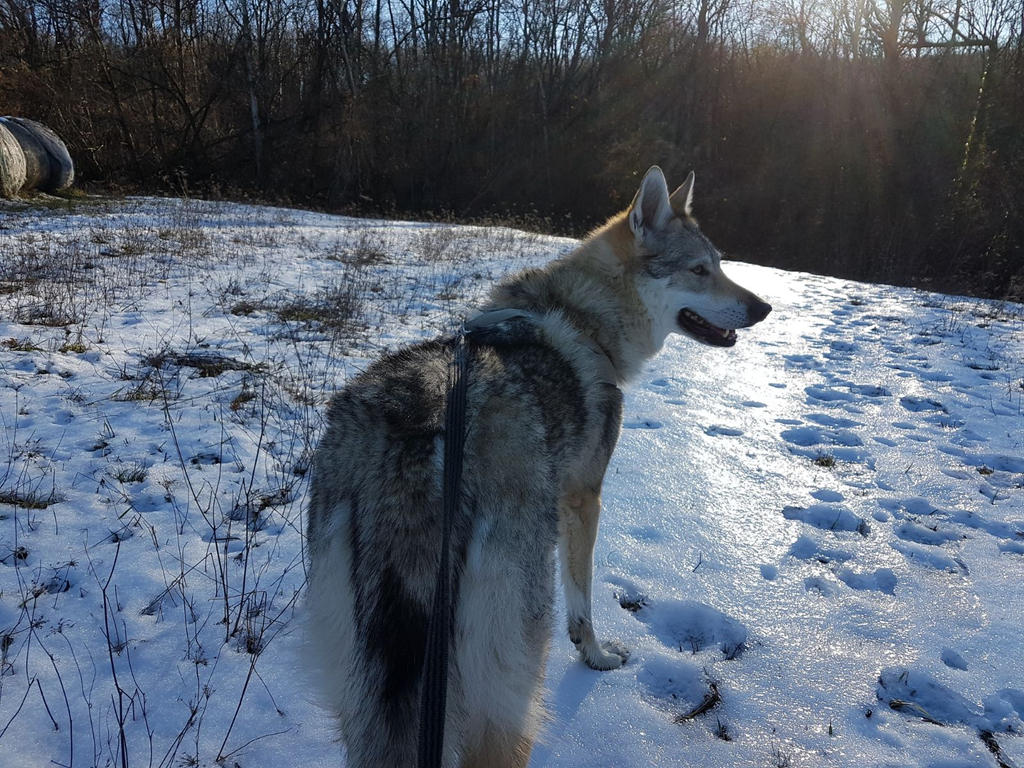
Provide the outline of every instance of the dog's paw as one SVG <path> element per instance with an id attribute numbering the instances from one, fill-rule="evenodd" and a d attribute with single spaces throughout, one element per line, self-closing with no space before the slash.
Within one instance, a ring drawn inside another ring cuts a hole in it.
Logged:
<path id="1" fill-rule="evenodd" d="M 606 671 L 616 669 L 624 665 L 629 657 L 629 650 L 621 643 L 617 641 L 604 641 L 589 648 L 581 649 L 584 661 L 590 667 L 597 670 Z"/>

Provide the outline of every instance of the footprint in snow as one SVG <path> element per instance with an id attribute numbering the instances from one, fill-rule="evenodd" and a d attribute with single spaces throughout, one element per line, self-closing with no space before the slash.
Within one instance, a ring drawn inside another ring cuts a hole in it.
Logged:
<path id="1" fill-rule="evenodd" d="M 1002 542 L 998 545 L 1001 552 L 1011 554 L 1024 555 L 1024 541 L 1005 541 L 1007 542 Z"/>
<path id="2" fill-rule="evenodd" d="M 664 425 L 660 422 L 652 419 L 639 419 L 627 421 L 622 425 L 625 429 L 644 429 L 655 430 L 660 428 Z"/>
<path id="3" fill-rule="evenodd" d="M 959 432 L 956 436 L 952 438 L 951 442 L 961 446 L 970 447 L 975 447 L 976 444 L 987 442 L 991 439 L 987 436 L 980 434 L 969 428 L 966 428 Z"/>
<path id="4" fill-rule="evenodd" d="M 830 349 L 833 351 L 847 354 L 855 352 L 859 349 L 859 345 L 853 342 L 838 340 L 834 340 L 829 342 Z"/>
<path id="5" fill-rule="evenodd" d="M 792 354 L 790 355 L 783 355 L 787 367 L 803 369 L 821 369 L 824 364 L 813 355 L 801 354 Z"/>
<path id="6" fill-rule="evenodd" d="M 931 546 L 940 546 L 948 542 L 964 538 L 964 536 L 942 528 L 937 525 L 926 526 L 912 520 L 905 520 L 894 528 L 894 532 L 897 537 L 904 540 Z"/>
<path id="7" fill-rule="evenodd" d="M 924 418 L 924 421 L 946 430 L 958 430 L 965 426 L 966 421 L 947 415 L 933 414 Z"/>
<path id="8" fill-rule="evenodd" d="M 965 367 L 978 371 L 991 372 L 1000 370 L 1000 367 L 996 364 L 988 361 L 984 362 L 972 361 L 965 363 Z"/>
<path id="9" fill-rule="evenodd" d="M 844 567 L 835 572 L 837 577 L 851 588 L 858 590 L 880 591 L 890 595 L 894 594 L 897 583 L 897 577 L 890 568 L 880 568 L 874 571 L 862 572 L 856 572 L 849 568 Z"/>
<path id="10" fill-rule="evenodd" d="M 633 613 L 649 605 L 648 598 L 637 583 L 625 577 L 614 575 L 610 575 L 605 578 L 605 582 L 615 587 L 613 594 L 623 609 Z"/>
<path id="11" fill-rule="evenodd" d="M 948 413 L 947 408 L 940 402 L 931 398 L 915 396 L 904 396 L 900 398 L 901 405 L 907 410 L 913 412 L 936 411 L 940 411 L 944 413 Z"/>
<path id="12" fill-rule="evenodd" d="M 979 473 L 991 475 L 1000 472 L 1019 474 L 1024 474 L 1024 458 L 1003 454 L 982 454 L 971 456 L 964 454 L 964 461 L 977 467 Z"/>
<path id="13" fill-rule="evenodd" d="M 637 541 L 648 542 L 655 542 L 663 540 L 665 537 L 661 530 L 653 526 L 646 525 L 630 527 L 626 529 L 626 533 Z"/>
<path id="14" fill-rule="evenodd" d="M 898 517 L 910 516 L 917 522 L 926 517 L 971 529 L 984 531 L 996 538 L 1018 543 L 1024 543 L 1024 520 L 1010 521 L 995 521 L 969 510 L 945 510 L 934 507 L 926 500 L 919 497 L 901 500 L 891 499 L 878 500 L 880 505 L 892 511 Z"/>
<path id="15" fill-rule="evenodd" d="M 59 410 L 53 414 L 53 423 L 59 425 L 66 425 L 71 423 L 75 417 L 74 413 L 68 410 Z"/>
<path id="16" fill-rule="evenodd" d="M 176 615 L 180 619 L 184 613 L 184 619 L 187 624 L 191 624 L 197 621 L 200 617 L 191 603 L 185 600 L 184 604 L 179 603 L 175 590 L 163 590 L 140 611 L 141 615 L 156 617 L 157 621 L 163 620 L 164 614 Z"/>
<path id="17" fill-rule="evenodd" d="M 841 429 L 847 429 L 864 425 L 860 422 L 843 417 L 838 417 L 823 413 L 809 413 L 804 417 L 809 421 L 816 423 L 822 426 Z"/>
<path id="18" fill-rule="evenodd" d="M 944 383 L 952 381 L 954 377 L 948 374 L 935 371 L 927 371 L 921 373 L 919 377 L 923 380 L 938 383 Z"/>
<path id="19" fill-rule="evenodd" d="M 972 480 L 973 476 L 968 472 L 961 470 L 956 470 L 947 468 L 943 468 L 940 472 L 954 479 L 961 480 Z"/>
<path id="20" fill-rule="evenodd" d="M 650 699 L 660 708 L 666 708 L 675 713 L 677 723 L 690 720 L 709 710 L 720 701 L 717 685 L 710 680 L 705 670 L 676 656 L 659 654 L 650 656 L 638 671 L 637 679 Z"/>
<path id="21" fill-rule="evenodd" d="M 688 652 L 695 655 L 708 649 L 716 647 L 724 659 L 734 659 L 743 652 L 747 638 L 747 630 L 743 624 L 709 605 L 693 601 L 672 600 L 644 602 L 634 613 L 635 618 L 649 626 L 653 634 L 667 646 L 681 652 Z"/>
<path id="22" fill-rule="evenodd" d="M 869 400 L 891 396 L 891 392 L 883 386 L 871 384 L 858 384 L 834 379 L 832 383 L 836 386 L 809 386 L 804 388 L 809 399 L 826 403 L 837 404 L 845 402 L 849 403 L 859 400 Z"/>
<path id="23" fill-rule="evenodd" d="M 997 740 L 997 734 L 1018 733 L 1024 724 L 1024 690 L 1009 688 L 1003 688 L 985 697 L 980 705 L 925 672 L 908 668 L 890 667 L 882 670 L 877 681 L 876 694 L 879 700 L 895 711 L 910 717 L 941 726 L 966 726 L 977 730 L 979 736 L 1001 767 L 1014 765 L 1005 757 Z"/>
<path id="24" fill-rule="evenodd" d="M 922 497 L 912 497 L 903 499 L 879 499 L 878 502 L 880 506 L 894 512 L 904 513 L 915 516 L 928 516 L 940 511 L 926 499 Z"/>
<path id="25" fill-rule="evenodd" d="M 891 396 L 891 392 L 885 387 L 878 385 L 860 385 L 854 384 L 849 387 L 851 392 L 870 398 L 874 398 L 887 397 Z"/>
<path id="26" fill-rule="evenodd" d="M 973 466 L 972 459 L 963 448 L 952 444 L 937 444 L 936 449 L 940 452 L 947 455 L 961 460 L 966 465 Z M 983 475 L 988 474 L 988 468 L 982 467 L 975 467 L 976 471 Z"/>
<path id="27" fill-rule="evenodd" d="M 744 434 L 742 429 L 720 425 L 711 425 L 705 428 L 705 434 L 712 436 L 740 436 Z"/>
<path id="28" fill-rule="evenodd" d="M 902 554 L 910 562 L 926 567 L 950 573 L 969 574 L 969 569 L 963 561 L 947 554 L 944 550 L 901 541 L 896 541 L 889 544 L 893 549 Z"/>
<path id="29" fill-rule="evenodd" d="M 999 493 L 1000 490 L 987 483 L 984 483 L 977 488 L 979 493 L 989 499 L 990 503 L 994 503 L 1002 498 Z"/>
<path id="30" fill-rule="evenodd" d="M 812 576 L 804 579 L 804 586 L 806 591 L 811 592 L 817 592 L 825 597 L 832 597 L 836 592 L 836 587 L 833 583 L 820 576 Z"/>
<path id="31" fill-rule="evenodd" d="M 968 666 L 961 654 L 949 647 L 944 647 L 940 654 L 940 660 L 947 666 L 951 668 L 963 671 L 967 670 Z"/>
<path id="32" fill-rule="evenodd" d="M 838 461 L 860 463 L 870 470 L 875 470 L 875 459 L 871 453 L 859 447 L 844 445 L 852 433 L 837 434 L 833 440 L 825 437 L 819 440 L 809 437 L 807 433 L 798 432 L 787 436 L 785 433 L 781 436 L 790 443 L 789 449 L 791 453 L 803 456 L 823 466 L 832 466 Z M 815 440 L 805 447 L 800 444 L 799 440 Z M 860 439 L 853 435 L 853 439 Z"/>
<path id="33" fill-rule="evenodd" d="M 787 506 L 781 512 L 786 519 L 800 521 L 812 526 L 823 530 L 855 532 L 859 533 L 863 536 L 868 536 L 870 529 L 868 523 L 845 507 L 837 504 L 820 503 L 809 507 Z"/>
<path id="34" fill-rule="evenodd" d="M 194 466 L 213 465 L 221 464 L 224 458 L 220 453 L 209 451 L 205 451 L 197 454 L 190 459 L 190 463 Z"/>
<path id="35" fill-rule="evenodd" d="M 789 547 L 788 554 L 800 560 L 814 560 L 823 564 L 834 562 L 842 563 L 851 559 L 854 555 L 848 551 L 823 547 L 809 536 L 803 534 Z"/>
<path id="36" fill-rule="evenodd" d="M 801 447 L 806 447 L 818 445 L 837 445 L 851 447 L 863 445 L 863 441 L 855 434 L 847 430 L 837 430 L 807 426 L 783 430 L 780 435 L 785 441 Z"/>
<path id="37" fill-rule="evenodd" d="M 820 386 L 809 386 L 805 388 L 805 392 L 810 399 L 825 402 L 837 403 L 842 402 L 850 402 L 856 399 L 852 393 L 828 387 Z"/>
<path id="38" fill-rule="evenodd" d="M 829 489 L 821 489 L 811 492 L 811 496 L 819 501 L 831 503 L 841 502 L 845 500 L 845 498 L 843 494 L 837 491 Z"/>

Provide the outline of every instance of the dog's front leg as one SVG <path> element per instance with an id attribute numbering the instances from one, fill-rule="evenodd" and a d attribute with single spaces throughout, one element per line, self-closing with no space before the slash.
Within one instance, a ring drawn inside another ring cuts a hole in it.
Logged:
<path id="1" fill-rule="evenodd" d="M 629 654 L 628 650 L 616 641 L 599 642 L 595 636 L 591 616 L 591 590 L 594 546 L 596 538 L 600 508 L 600 495 L 596 492 L 586 490 L 567 493 L 559 504 L 561 573 L 565 593 L 569 636 L 589 667 L 601 670 L 615 669 L 624 664 Z"/>

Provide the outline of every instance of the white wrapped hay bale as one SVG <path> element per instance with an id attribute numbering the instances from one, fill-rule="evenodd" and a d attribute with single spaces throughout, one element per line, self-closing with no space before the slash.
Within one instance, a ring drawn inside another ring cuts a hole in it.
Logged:
<path id="1" fill-rule="evenodd" d="M 50 172 L 46 184 L 40 187 L 45 191 L 50 192 L 62 191 L 69 188 L 74 180 L 74 164 L 66 145 L 55 132 L 48 127 L 38 122 L 25 118 L 16 117 L 12 119 L 31 131 L 36 140 L 44 147 L 49 157 Z"/>
<path id="2" fill-rule="evenodd" d="M 9 198 L 18 194 L 25 184 L 26 178 L 26 163 L 25 156 L 18 141 L 1 121 L 0 123 L 0 197 Z"/>
<path id="3" fill-rule="evenodd" d="M 8 117 L 0 118 L 4 125 L 17 141 L 22 151 L 25 160 L 26 176 L 22 190 L 27 191 L 44 188 L 44 184 L 48 181 L 50 173 L 50 165 L 49 156 L 44 146 L 34 137 L 33 133 L 18 122 Z"/>
<path id="4" fill-rule="evenodd" d="M 21 146 L 26 162 L 26 176 L 25 189 L 39 189 L 46 192 L 55 192 L 69 188 L 74 180 L 74 167 L 73 162 L 65 144 L 52 130 L 38 122 L 26 118 L 6 117 L 0 119 Z"/>

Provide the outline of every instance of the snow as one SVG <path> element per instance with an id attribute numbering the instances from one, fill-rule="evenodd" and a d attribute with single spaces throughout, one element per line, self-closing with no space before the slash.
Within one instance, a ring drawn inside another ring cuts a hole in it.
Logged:
<path id="1" fill-rule="evenodd" d="M 330 393 L 381 352 L 450 329 L 502 274 L 558 256 L 574 242 L 499 229 L 360 220 L 290 210 L 178 200 L 132 199 L 76 205 L 71 211 L 7 207 L 0 215 L 0 760 L 6 766 L 80 765 L 162 765 L 338 765 L 341 753 L 303 667 L 301 624 L 305 472 Z M 1024 764 L 1024 307 L 729 263 L 728 274 L 775 306 L 773 314 L 724 351 L 674 336 L 627 393 L 624 428 L 606 479 L 594 577 L 594 622 L 600 637 L 623 640 L 633 653 L 622 669 L 598 673 L 581 665 L 559 619 L 548 663 L 549 722 L 530 766 L 913 766 L 943 768 Z"/>

